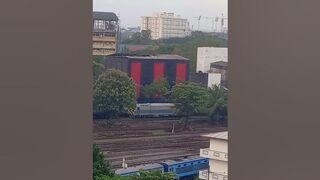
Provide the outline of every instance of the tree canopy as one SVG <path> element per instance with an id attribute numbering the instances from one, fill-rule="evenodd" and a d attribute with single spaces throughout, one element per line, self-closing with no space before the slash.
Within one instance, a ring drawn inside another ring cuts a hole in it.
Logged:
<path id="1" fill-rule="evenodd" d="M 172 90 L 171 98 L 176 105 L 177 113 L 178 115 L 182 116 L 183 119 L 185 124 L 185 128 L 188 128 L 188 120 L 190 116 L 195 114 L 199 112 L 202 108 L 202 107 L 207 105 L 208 98 L 209 94 L 207 89 L 196 84 L 188 82 L 184 82 L 186 83 L 180 83 L 175 85 Z"/>
<path id="2" fill-rule="evenodd" d="M 93 178 L 94 180 L 98 180 L 103 177 L 108 176 L 114 176 L 114 172 L 112 171 L 111 166 L 109 163 L 110 162 L 105 161 L 105 157 L 102 152 L 100 148 L 95 144 L 93 146 Z"/>
<path id="3" fill-rule="evenodd" d="M 165 101 L 167 100 L 166 96 L 167 96 L 170 89 L 170 86 L 166 79 L 160 79 L 156 81 L 155 81 L 148 85 L 143 86 L 142 91 L 143 95 L 147 98 L 152 101 L 152 100 L 159 101 Z"/>
<path id="4" fill-rule="evenodd" d="M 151 31 L 149 30 L 143 30 L 140 32 L 134 33 L 130 39 L 127 39 L 122 42 L 125 44 L 137 44 L 148 45 L 152 43 L 151 36 Z"/>
<path id="5" fill-rule="evenodd" d="M 97 80 L 100 75 L 101 74 L 103 73 L 105 68 L 103 63 L 103 59 L 102 56 L 94 56 L 93 59 L 92 64 L 93 62 L 93 76 L 94 80 Z"/>
<path id="6" fill-rule="evenodd" d="M 105 72 L 99 76 L 98 80 L 94 83 L 94 94 L 93 96 L 94 104 L 93 104 L 95 112 L 103 112 L 107 114 L 109 118 L 116 118 L 119 114 L 134 110 L 136 107 L 136 97 L 135 84 L 133 80 L 129 78 L 127 74 L 118 70 L 110 69 Z"/>
<path id="7" fill-rule="evenodd" d="M 212 121 L 213 120 L 220 121 L 227 120 L 228 112 L 227 108 L 228 100 L 228 94 L 227 90 L 220 86 L 219 86 L 216 85 L 209 89 L 209 98 L 208 105 L 209 115 Z"/>
<path id="8" fill-rule="evenodd" d="M 187 58 L 191 60 L 191 65 L 190 67 L 192 71 L 196 72 L 197 49 L 199 47 L 227 47 L 227 39 L 221 37 L 217 35 L 212 34 L 199 31 L 195 31 L 197 32 L 192 32 L 192 36 L 182 37 L 170 38 L 154 40 L 150 40 L 141 42 L 141 40 L 137 40 L 134 38 L 129 39 L 124 42 L 126 44 L 144 44 L 153 45 L 152 47 L 139 51 L 133 52 L 136 54 L 150 55 L 165 54 L 175 54 L 180 55 Z M 141 38 L 141 34 L 139 37 Z"/>

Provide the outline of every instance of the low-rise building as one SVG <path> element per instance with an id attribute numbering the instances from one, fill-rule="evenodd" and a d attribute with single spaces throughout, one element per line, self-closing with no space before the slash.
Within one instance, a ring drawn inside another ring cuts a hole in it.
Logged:
<path id="1" fill-rule="evenodd" d="M 210 140 L 210 147 L 205 149 L 201 149 L 200 152 L 200 156 L 202 157 L 209 158 L 209 167 L 208 169 L 199 171 L 199 178 L 205 180 L 228 180 L 228 133 L 226 130 L 225 132 L 215 133 L 204 135 L 204 137 L 208 137 Z"/>
<path id="2" fill-rule="evenodd" d="M 209 71 L 210 69 L 210 64 L 212 63 L 221 61 L 226 62 L 228 61 L 228 48 L 224 47 L 198 47 L 197 54 L 197 61 L 196 72 L 201 72 L 205 73 Z"/>
<path id="3" fill-rule="evenodd" d="M 220 81 L 221 86 L 226 87 L 227 89 L 228 85 L 227 73 L 228 67 L 228 62 L 222 61 L 218 61 L 210 64 L 210 68 L 209 72 L 211 73 L 220 74 L 221 76 L 221 83 Z"/>
<path id="4" fill-rule="evenodd" d="M 135 81 L 137 97 L 140 97 L 141 93 L 141 87 L 145 85 L 151 84 L 153 82 L 162 79 L 166 79 L 170 86 L 175 86 L 176 82 L 185 81 L 189 81 L 189 66 L 190 60 L 181 56 L 177 55 L 170 55 L 162 54 L 155 56 L 148 55 L 146 56 L 133 55 L 117 54 L 112 55 L 104 57 L 105 65 L 105 69 L 117 69 L 121 71 L 125 72 Z"/>

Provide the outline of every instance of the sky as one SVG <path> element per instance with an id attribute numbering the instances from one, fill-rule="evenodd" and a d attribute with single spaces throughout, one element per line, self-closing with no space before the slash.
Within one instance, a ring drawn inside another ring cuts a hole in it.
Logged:
<path id="1" fill-rule="evenodd" d="M 120 16 L 120 25 L 123 27 L 136 27 L 140 25 L 141 16 L 152 16 L 156 12 L 171 12 L 181 16 L 183 18 L 187 18 L 190 23 L 190 27 L 197 31 L 198 27 L 198 21 L 196 17 L 202 16 L 203 17 L 221 17 L 222 13 L 227 18 L 228 11 L 228 7 L 227 0 L 93 0 L 93 11 L 102 11 L 113 12 Z M 212 20 L 203 18 L 200 22 L 200 30 L 207 31 L 212 30 Z"/>

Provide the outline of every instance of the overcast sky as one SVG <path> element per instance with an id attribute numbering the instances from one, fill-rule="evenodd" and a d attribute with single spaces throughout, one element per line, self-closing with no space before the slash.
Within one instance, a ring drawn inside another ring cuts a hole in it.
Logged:
<path id="1" fill-rule="evenodd" d="M 151 16 L 155 12 L 172 12 L 183 17 L 188 19 L 190 23 L 191 28 L 193 24 L 195 31 L 198 27 L 196 17 L 200 16 L 207 17 L 221 17 L 222 12 L 226 18 L 227 16 L 228 10 L 227 4 L 227 0 L 93 0 L 93 11 L 102 11 L 115 12 L 119 16 L 120 14 L 121 26 L 126 27 L 135 27 L 140 26 L 140 16 Z M 201 19 L 200 29 L 208 31 L 212 29 L 212 20 Z"/>

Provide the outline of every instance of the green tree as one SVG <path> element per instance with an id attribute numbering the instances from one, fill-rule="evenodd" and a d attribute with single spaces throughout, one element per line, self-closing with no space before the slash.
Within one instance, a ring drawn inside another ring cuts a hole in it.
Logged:
<path id="1" fill-rule="evenodd" d="M 152 44 L 153 41 L 151 39 L 151 31 L 149 30 L 143 30 L 140 32 L 134 33 L 131 38 L 127 39 L 122 42 L 125 44 L 137 44 L 148 45 Z"/>
<path id="2" fill-rule="evenodd" d="M 160 79 L 148 85 L 143 86 L 142 91 L 143 95 L 150 100 L 153 99 L 159 101 L 165 101 L 167 100 L 166 96 L 168 93 L 170 89 L 170 86 L 166 79 Z"/>
<path id="3" fill-rule="evenodd" d="M 110 177 L 114 176 L 114 172 L 112 171 L 111 166 L 109 163 L 110 162 L 105 161 L 105 157 L 103 154 L 103 153 L 99 147 L 95 144 L 93 146 L 93 179 L 96 180 L 97 180 L 105 176 L 110 176 Z"/>
<path id="4" fill-rule="evenodd" d="M 151 37 L 151 30 L 147 29 L 149 30 L 142 30 L 141 33 L 142 39 L 149 39 L 150 41 Z"/>
<path id="5" fill-rule="evenodd" d="M 208 103 L 209 115 L 211 119 L 211 120 L 220 121 L 227 120 L 228 110 L 227 111 L 228 98 L 228 94 L 227 90 L 220 86 L 219 86 L 216 85 L 209 89 L 209 99 Z"/>
<path id="6" fill-rule="evenodd" d="M 103 64 L 99 63 L 100 62 L 93 61 L 93 74 L 94 80 L 97 80 L 100 75 L 101 74 L 102 74 L 105 68 Z"/>
<path id="7" fill-rule="evenodd" d="M 93 104 L 95 112 L 104 112 L 107 114 L 107 118 L 116 118 L 121 113 L 122 113 L 134 110 L 136 107 L 136 97 L 135 84 L 133 80 L 129 78 L 127 74 L 118 70 L 111 69 L 100 75 L 97 81 L 95 82 L 94 87 Z"/>
<path id="8" fill-rule="evenodd" d="M 117 175 L 113 176 L 103 176 L 96 179 L 94 180 L 175 180 L 175 175 L 171 173 L 163 173 L 159 171 L 140 171 L 138 175 L 126 176 L 121 176 Z"/>
<path id="9" fill-rule="evenodd" d="M 130 177 L 131 180 L 173 180 L 175 179 L 175 175 L 171 173 L 163 173 L 159 171 L 141 171 L 140 170 L 139 175 L 133 176 Z"/>
<path id="10" fill-rule="evenodd" d="M 184 83 L 179 83 L 173 87 L 171 96 L 174 103 L 175 102 L 176 104 L 177 114 L 181 116 L 184 123 L 184 130 L 188 129 L 189 128 L 190 130 L 189 123 L 189 117 L 199 112 L 202 108 L 203 107 L 207 105 L 208 95 L 209 97 L 208 91 L 207 89 L 200 86 L 196 84 L 188 82 Z"/>
<path id="11" fill-rule="evenodd" d="M 105 68 L 103 61 L 103 57 L 101 56 L 94 56 L 93 59 L 92 64 L 93 62 L 93 76 L 94 80 L 97 80 L 101 73 L 102 74 L 104 72 Z"/>

